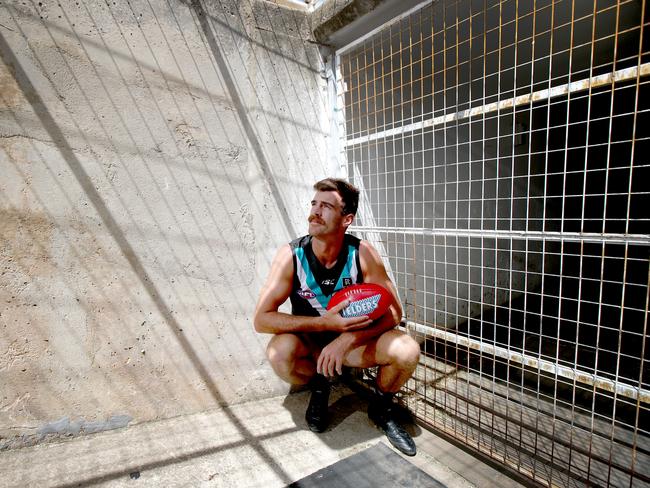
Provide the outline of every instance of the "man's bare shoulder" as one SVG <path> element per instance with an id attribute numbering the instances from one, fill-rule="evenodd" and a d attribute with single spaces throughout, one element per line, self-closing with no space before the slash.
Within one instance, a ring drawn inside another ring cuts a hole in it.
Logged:
<path id="1" fill-rule="evenodd" d="M 284 268 L 288 266 L 292 266 L 293 252 L 290 244 L 285 244 L 277 249 L 273 262 L 273 266 Z"/>
<path id="2" fill-rule="evenodd" d="M 381 262 L 381 258 L 378 252 L 374 246 L 370 242 L 366 240 L 361 240 L 359 244 L 359 250 L 361 259 L 364 259 Z"/>

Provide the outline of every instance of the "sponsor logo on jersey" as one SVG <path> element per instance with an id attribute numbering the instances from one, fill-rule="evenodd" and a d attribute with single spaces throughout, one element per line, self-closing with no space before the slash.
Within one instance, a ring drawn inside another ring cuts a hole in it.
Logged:
<path id="1" fill-rule="evenodd" d="M 302 298 L 308 300 L 313 298 L 316 296 L 311 290 L 307 290 L 299 289 L 298 291 L 297 289 L 297 294 Z"/>
<path id="2" fill-rule="evenodd" d="M 334 279 L 326 279 L 322 281 L 321 284 L 322 285 L 328 286 L 329 285 L 334 285 L 336 284 L 336 280 Z"/>
<path id="3" fill-rule="evenodd" d="M 351 286 L 352 284 L 352 278 L 343 278 L 343 279 L 342 283 L 343 287 Z"/>
<path id="4" fill-rule="evenodd" d="M 358 301 L 353 302 L 340 313 L 344 318 L 357 317 L 364 315 L 368 315 L 376 309 L 382 294 L 378 294 Z"/>

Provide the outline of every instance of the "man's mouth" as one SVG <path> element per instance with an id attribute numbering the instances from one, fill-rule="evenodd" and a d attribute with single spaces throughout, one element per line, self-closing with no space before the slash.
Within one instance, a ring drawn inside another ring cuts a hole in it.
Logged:
<path id="1" fill-rule="evenodd" d="M 310 216 L 308 219 L 309 223 L 315 223 L 319 224 L 324 225 L 324 222 L 322 221 L 318 218 L 314 216 Z"/>

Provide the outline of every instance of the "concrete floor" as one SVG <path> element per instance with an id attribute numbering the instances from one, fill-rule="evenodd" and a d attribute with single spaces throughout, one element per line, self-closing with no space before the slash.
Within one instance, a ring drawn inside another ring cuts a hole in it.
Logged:
<path id="1" fill-rule="evenodd" d="M 308 400 L 308 392 L 301 392 L 198 414 L 131 426 L 125 429 L 43 444 L 29 448 L 0 452 L 0 487 L 54 487 L 93 486 L 118 487 L 150 486 L 282 487 L 379 442 L 388 444 L 383 435 L 367 419 L 365 402 L 345 386 L 337 385 L 333 390 L 331 400 L 332 424 L 324 434 L 315 434 L 307 430 L 303 417 Z M 410 425 L 418 447 L 418 454 L 408 460 L 448 487 L 495 486 L 506 488 L 520 487 L 520 484 L 417 425 Z"/>

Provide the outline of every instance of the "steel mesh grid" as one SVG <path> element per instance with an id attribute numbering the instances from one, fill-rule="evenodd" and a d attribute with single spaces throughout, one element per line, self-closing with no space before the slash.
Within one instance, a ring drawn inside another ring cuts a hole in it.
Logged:
<path id="1" fill-rule="evenodd" d="M 387 259 L 405 305 L 405 324 L 421 341 L 425 357 L 404 395 L 418 416 L 435 427 L 544 484 L 634 486 L 650 482 L 648 339 L 649 224 L 646 206 L 650 166 L 647 162 L 650 70 L 645 1 L 586 2 L 520 1 L 487 2 L 483 0 L 427 3 L 338 53 L 341 107 L 345 115 L 345 154 L 351 179 L 362 187 L 369 211 L 360 213 L 358 231 L 373 239 Z"/>

